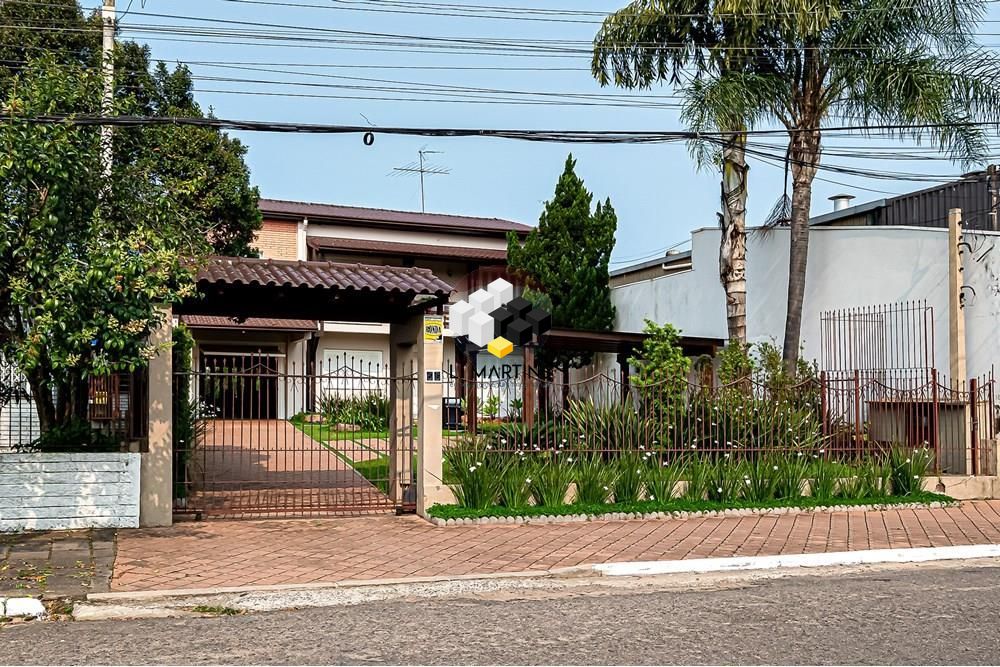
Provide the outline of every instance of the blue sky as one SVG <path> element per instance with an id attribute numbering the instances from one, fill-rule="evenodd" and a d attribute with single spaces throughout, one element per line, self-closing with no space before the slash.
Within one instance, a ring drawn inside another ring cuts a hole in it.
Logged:
<path id="1" fill-rule="evenodd" d="M 622 91 L 600 88 L 590 75 L 588 57 L 503 56 L 460 53 L 405 52 L 373 46 L 289 40 L 272 41 L 140 32 L 144 25 L 178 25 L 247 30 L 278 36 L 288 26 L 440 37 L 534 40 L 579 40 L 582 49 L 598 27 L 587 14 L 568 17 L 581 23 L 402 14 L 358 9 L 386 9 L 389 5 L 339 0 L 285 0 L 313 8 L 229 0 L 137 0 L 122 21 L 123 38 L 148 42 L 155 58 L 169 62 L 256 63 L 249 69 L 192 64 L 199 102 L 224 118 L 346 124 L 372 123 L 387 126 L 617 130 L 681 130 L 676 108 L 441 103 L 400 101 L 398 97 L 429 98 L 432 94 L 322 87 L 332 85 L 397 87 L 402 84 L 329 78 L 341 76 L 426 84 L 583 95 L 623 95 Z M 373 147 L 364 147 L 360 136 L 343 136 L 237 133 L 248 146 L 253 181 L 266 197 L 410 210 L 420 209 L 419 182 L 413 176 L 389 176 L 394 168 L 415 161 L 420 148 L 442 152 L 430 160 L 451 170 L 449 175 L 427 178 L 427 211 L 504 218 L 535 224 L 570 151 L 578 159 L 578 171 L 597 198 L 610 197 L 620 217 L 614 266 L 650 258 L 687 239 L 691 229 L 715 224 L 719 186 L 716 174 L 696 171 L 683 144 L 576 146 L 483 139 L 437 139 L 378 135 Z M 839 183 L 816 181 L 813 213 L 830 210 L 829 195 L 847 191 L 864 201 L 927 187 L 932 183 L 900 180 L 873 180 L 840 174 L 820 174 Z M 780 167 L 752 161 L 749 222 L 762 221 L 782 191 L 783 175 Z M 830 157 L 828 162 L 910 173 L 957 175 L 963 170 L 947 162 L 864 160 Z M 610 12 L 625 3 L 599 0 L 477 0 L 474 4 L 512 7 L 571 8 L 578 11 Z M 150 16 L 160 14 L 262 23 L 272 28 Z M 840 145 L 862 148 L 899 145 L 859 138 L 839 140 Z M 232 78 L 319 84 L 311 86 L 207 80 L 203 77 Z M 211 92 L 225 90 L 253 91 L 270 95 Z M 987 33 L 982 42 L 995 45 L 1000 39 Z M 671 95 L 669 86 L 645 94 Z M 387 97 L 391 100 L 349 99 L 345 97 Z M 329 95 L 337 98 L 319 99 L 295 95 Z M 984 33 L 997 32 L 997 25 L 988 23 Z M 1000 18 L 995 7 L 988 19 Z M 122 12 L 129 0 L 118 0 Z"/>

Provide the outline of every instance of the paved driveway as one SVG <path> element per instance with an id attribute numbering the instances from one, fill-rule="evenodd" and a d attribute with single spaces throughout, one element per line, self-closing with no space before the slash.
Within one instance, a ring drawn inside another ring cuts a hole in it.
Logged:
<path id="1" fill-rule="evenodd" d="M 215 521 L 179 524 L 171 528 L 120 531 L 112 590 L 143 590 L 310 583 L 424 576 L 446 576 L 542 570 L 558 567 L 609 562 L 829 552 L 854 550 L 1000 543 L 1000 501 L 972 501 L 947 509 L 904 509 L 880 512 L 858 511 L 650 521 L 610 521 L 539 525 L 496 525 L 437 528 L 416 517 L 379 517 L 285 521 Z"/>
<path id="2" fill-rule="evenodd" d="M 357 512 L 390 509 L 392 504 L 387 496 L 351 466 L 352 457 L 333 451 L 284 420 L 216 420 L 211 422 L 195 455 L 193 465 L 196 491 L 192 499 L 193 504 L 212 514 L 237 517 L 249 515 L 263 517 L 308 516 L 332 511 Z"/>

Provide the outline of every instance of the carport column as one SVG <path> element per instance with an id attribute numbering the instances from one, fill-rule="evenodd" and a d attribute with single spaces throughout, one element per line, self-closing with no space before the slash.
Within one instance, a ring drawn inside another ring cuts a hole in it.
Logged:
<path id="1" fill-rule="evenodd" d="M 140 482 L 140 514 L 139 519 L 141 527 L 169 526 L 172 522 L 173 491 L 172 486 L 172 352 L 170 345 L 172 338 L 172 309 L 168 307 L 163 309 L 164 317 L 160 326 L 149 335 L 149 343 L 160 351 L 150 360 L 148 368 L 148 448 L 141 455 Z"/>
<path id="2" fill-rule="evenodd" d="M 415 317 L 406 322 L 390 324 L 389 395 L 391 407 L 389 430 L 389 497 L 396 504 L 403 504 L 403 484 L 409 484 L 413 476 L 412 465 L 413 418 L 417 379 L 413 375 L 417 369 L 417 340 L 421 333 L 421 320 Z"/>

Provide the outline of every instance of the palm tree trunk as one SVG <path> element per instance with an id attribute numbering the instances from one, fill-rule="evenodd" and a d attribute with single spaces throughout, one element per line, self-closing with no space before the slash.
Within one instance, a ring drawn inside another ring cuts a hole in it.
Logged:
<path id="1" fill-rule="evenodd" d="M 801 344 L 801 332 L 807 265 L 812 184 L 816 174 L 820 158 L 820 130 L 802 130 L 793 134 L 790 157 L 793 185 L 790 228 L 789 276 L 785 332 L 783 346 L 783 359 L 786 373 L 793 375 L 796 370 Z"/>
<path id="2" fill-rule="evenodd" d="M 727 306 L 727 320 L 729 340 L 741 343 L 746 343 L 746 237 L 745 220 L 747 196 L 747 180 L 748 168 L 745 157 L 746 134 L 742 132 L 730 134 L 723 149 L 721 186 L 722 212 L 719 217 L 721 229 L 720 258 L 720 278 L 725 290 Z"/>

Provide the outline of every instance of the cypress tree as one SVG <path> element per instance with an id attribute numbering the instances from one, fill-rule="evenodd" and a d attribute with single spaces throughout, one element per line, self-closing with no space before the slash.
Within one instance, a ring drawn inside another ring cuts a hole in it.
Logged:
<path id="1" fill-rule="evenodd" d="M 610 298 L 609 269 L 610 256 L 614 247 L 617 217 L 609 199 L 592 208 L 592 195 L 575 172 L 576 161 L 570 154 L 557 184 L 553 198 L 546 202 L 537 228 L 529 233 L 522 244 L 515 234 L 508 237 L 508 261 L 510 270 L 526 284 L 526 297 L 551 311 L 554 327 L 596 331 L 612 330 L 616 312 Z M 569 353 L 561 355 L 545 354 L 545 362 L 553 365 L 578 368 L 591 362 L 592 354 Z"/>

